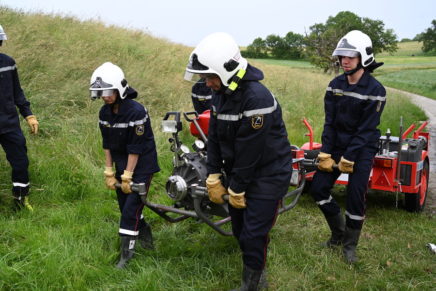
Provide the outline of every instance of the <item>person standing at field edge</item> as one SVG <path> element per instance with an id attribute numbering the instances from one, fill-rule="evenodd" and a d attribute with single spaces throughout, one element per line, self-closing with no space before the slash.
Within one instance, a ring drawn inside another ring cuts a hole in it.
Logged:
<path id="1" fill-rule="evenodd" d="M 223 195 L 229 194 L 229 213 L 231 217 L 233 235 L 237 240 L 242 251 L 243 269 L 241 290 L 256 290 L 266 287 L 265 268 L 270 231 L 276 220 L 281 199 L 287 192 L 291 175 L 292 160 L 290 147 L 280 105 L 271 92 L 259 82 L 263 77 L 263 73 L 258 69 L 248 64 L 246 59 L 242 57 L 238 46 L 232 37 L 225 33 L 213 33 L 202 40 L 192 52 L 186 70 L 185 79 L 189 80 L 196 74 L 205 79 L 206 85 L 213 90 L 211 117 L 209 127 L 207 158 L 207 167 L 208 175 L 206 184 L 210 200 L 218 204 L 224 204 Z M 227 181 L 221 180 L 225 176 Z"/>
<path id="2" fill-rule="evenodd" d="M 37 134 L 38 130 L 39 124 L 35 116 L 30 109 L 30 102 L 26 99 L 20 84 L 16 63 L 14 59 L 0 52 L 0 142 L 6 154 L 6 157 L 12 168 L 12 190 L 15 204 L 18 210 L 24 207 L 29 210 L 33 210 L 29 202 L 28 197 L 30 184 L 28 170 L 29 162 L 27 154 L 26 140 L 20 127 L 20 123 L 16 107 L 18 107 L 20 114 L 24 117 L 28 124 L 32 134 Z M 7 40 L 7 36 L 0 24 L 0 46 L 2 46 L 3 41 Z"/>
<path id="3" fill-rule="evenodd" d="M 353 30 L 340 39 L 332 56 L 337 56 L 344 73 L 331 81 L 328 86 L 324 97 L 325 121 L 322 136 L 322 147 L 318 156 L 319 162 L 318 169 L 312 182 L 311 193 L 314 199 L 323 213 L 331 230 L 331 238 L 322 245 L 329 247 L 342 246 L 344 258 L 350 264 L 357 262 L 356 249 L 365 217 L 365 197 L 367 192 L 369 177 L 372 168 L 373 160 L 378 149 L 378 142 L 381 132 L 377 129 L 386 101 L 386 90 L 370 73 L 384 63 L 375 63 L 371 39 L 365 34 L 357 30 Z M 349 174 L 347 189 L 345 220 L 337 203 L 331 194 L 331 189 L 341 172 Z M 333 167 L 337 162 L 337 168 Z"/>
<path id="4" fill-rule="evenodd" d="M 142 212 L 144 205 L 141 195 L 145 199 L 150 186 L 153 174 L 160 171 L 157 160 L 157 153 L 149 115 L 146 109 L 139 103 L 133 100 L 138 95 L 137 91 L 130 87 L 125 79 L 123 71 L 117 66 L 108 61 L 100 66 L 93 72 L 90 83 L 90 93 L 93 100 L 101 97 L 105 103 L 102 107 L 99 114 L 99 125 L 103 140 L 103 147 L 105 155 L 105 182 L 108 189 L 116 190 L 121 217 L 120 221 L 119 234 L 121 238 L 121 249 L 120 258 L 116 266 L 123 269 L 133 256 L 137 239 L 143 248 L 154 249 L 151 228 L 145 221 Z M 145 185 L 145 192 L 140 195 L 131 188 L 132 182 Z M 116 188 L 119 180 L 121 183 L 120 188 Z M 115 163 L 115 172 L 112 170 Z"/>

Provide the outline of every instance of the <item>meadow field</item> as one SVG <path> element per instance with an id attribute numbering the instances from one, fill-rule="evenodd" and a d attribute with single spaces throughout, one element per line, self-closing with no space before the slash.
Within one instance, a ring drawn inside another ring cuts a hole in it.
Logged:
<path id="1" fill-rule="evenodd" d="M 2 150 L 0 154 L 0 290 L 227 290 L 239 284 L 242 265 L 237 243 L 233 238 L 221 236 L 205 225 L 193 220 L 171 225 L 146 208 L 143 214 L 152 226 L 155 239 L 156 251 L 140 250 L 127 269 L 118 271 L 114 266 L 119 251 L 118 230 L 119 214 L 115 194 L 105 188 L 103 178 L 104 160 L 97 120 L 102 100 L 90 101 L 88 89 L 90 77 L 94 69 L 108 60 L 123 68 L 130 85 L 139 91 L 139 100 L 149 110 L 156 140 L 161 171 L 154 177 L 150 193 L 151 201 L 171 204 L 165 193 L 165 183 L 172 169 L 168 135 L 160 132 L 160 122 L 167 111 L 192 111 L 190 92 L 192 84 L 182 79 L 191 48 L 155 38 L 141 32 L 105 25 L 101 23 L 39 14 L 26 14 L 0 7 L 1 23 L 6 30 L 9 38 L 0 51 L 15 58 L 24 90 L 40 123 L 40 135 L 31 137 L 24 121 L 22 127 L 27 139 L 32 184 L 30 198 L 35 210 L 16 212 L 12 210 L 10 168 Z M 369 193 L 367 217 L 358 249 L 361 261 L 352 267 L 344 263 L 339 252 L 320 248 L 318 243 L 327 238 L 329 231 L 322 215 L 309 195 L 303 195 L 296 208 L 280 216 L 272 232 L 267 265 L 271 290 L 433 290 L 436 283 L 436 260 L 425 244 L 435 241 L 436 219 L 428 212 L 418 214 L 395 208 L 395 195 L 388 193 Z M 313 68 L 296 68 L 253 60 L 249 61 L 264 71 L 266 84 L 281 103 L 291 144 L 300 145 L 307 141 L 306 131 L 301 120 L 305 116 L 314 127 L 316 140 L 320 140 L 323 121 L 323 94 L 331 77 Z M 426 120 L 425 114 L 402 95 L 390 92 L 380 128 L 384 133 L 389 127 L 395 136 L 398 132 L 399 117 L 403 116 L 405 124 Z M 335 195 L 344 206 L 344 192 L 340 187 Z M 191 140 L 185 123 L 184 140 Z"/>
<path id="2" fill-rule="evenodd" d="M 422 43 L 415 41 L 398 43 L 399 49 L 394 54 L 384 53 L 375 56 L 377 62 L 384 62 L 384 65 L 375 71 L 374 75 L 383 85 L 407 91 L 434 99 L 436 99 L 436 56 L 428 55 L 424 54 L 421 49 Z M 258 62 L 266 64 L 285 66 L 296 68 L 305 68 L 310 70 L 316 68 L 307 61 L 299 60 L 285 60 L 259 59 Z"/>

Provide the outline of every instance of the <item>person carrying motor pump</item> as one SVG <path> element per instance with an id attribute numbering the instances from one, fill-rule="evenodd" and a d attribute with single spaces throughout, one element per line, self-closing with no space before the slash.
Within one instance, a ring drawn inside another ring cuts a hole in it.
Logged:
<path id="1" fill-rule="evenodd" d="M 324 245 L 330 247 L 342 245 L 344 259 L 349 263 L 357 262 L 356 249 L 365 217 L 365 198 L 374 157 L 377 151 L 380 132 L 377 128 L 386 102 L 386 90 L 370 73 L 384 63 L 376 63 L 374 58 L 371 39 L 361 31 L 353 30 L 346 34 L 338 43 L 333 55 L 338 57 L 344 73 L 331 81 L 327 88 L 324 100 L 325 106 L 325 122 L 322 137 L 322 147 L 318 156 L 319 162 L 318 168 L 312 183 L 311 194 L 326 218 L 331 231 L 331 237 Z M 342 215 L 338 204 L 331 195 L 330 191 L 341 172 L 349 174 L 347 189 L 346 209 L 345 213 L 346 221 Z M 332 167 L 338 162 L 338 168 Z"/>
<path id="2" fill-rule="evenodd" d="M 195 83 L 192 88 L 192 91 L 191 95 L 192 101 L 195 111 L 199 114 L 203 113 L 204 111 L 209 110 L 211 109 L 212 95 L 212 91 L 209 87 L 208 88 L 204 79 L 201 79 Z"/>
<path id="3" fill-rule="evenodd" d="M 139 194 L 131 190 L 131 182 L 145 184 L 146 193 L 149 188 L 153 174 L 160 170 L 157 161 L 156 148 L 149 115 L 146 109 L 140 104 L 132 99 L 137 98 L 137 92 L 127 84 L 123 72 L 119 67 L 107 61 L 92 73 L 90 88 L 91 99 L 102 98 L 104 102 L 99 114 L 99 125 L 103 140 L 103 146 L 106 160 L 104 173 L 106 186 L 110 189 L 116 190 L 121 217 L 119 231 L 121 238 L 121 250 L 120 259 L 117 264 L 117 268 L 124 268 L 126 264 L 134 255 L 135 243 L 138 239 L 143 248 L 154 249 L 150 225 L 145 222 L 142 213 L 144 205 Z M 117 181 L 121 181 L 121 189 L 116 189 Z M 115 173 L 113 169 L 113 162 L 115 166 Z"/>
<path id="4" fill-rule="evenodd" d="M 214 33 L 203 39 L 191 53 L 186 72 L 185 79 L 190 79 L 195 73 L 205 80 L 207 86 L 213 90 L 212 107 L 208 139 L 207 162 L 208 177 L 206 183 L 210 200 L 215 203 L 223 204 L 223 194 L 229 194 L 229 213 L 231 217 L 233 234 L 238 241 L 243 257 L 243 270 L 241 290 L 256 290 L 263 287 L 266 281 L 260 279 L 265 267 L 267 246 L 269 242 L 268 235 L 275 222 L 281 198 L 286 194 L 290 182 L 292 158 L 286 130 L 282 117 L 281 108 L 276 99 L 268 89 L 259 82 L 263 77 L 263 73 L 258 69 L 248 64 L 246 59 L 242 57 L 238 46 L 232 37 L 225 33 Z M 225 186 L 221 180 L 223 173 L 228 178 Z"/>
<path id="5" fill-rule="evenodd" d="M 6 154 L 6 157 L 12 168 L 12 180 L 13 186 L 12 190 L 15 204 L 19 210 L 24 207 L 30 210 L 33 210 L 28 200 L 29 187 L 30 187 L 28 170 L 29 162 L 27 154 L 26 140 L 22 132 L 16 107 L 18 107 L 20 113 L 26 120 L 32 133 L 37 135 L 39 124 L 35 116 L 30 109 L 30 102 L 26 99 L 20 84 L 17 68 L 14 59 L 4 54 L 0 54 L 0 142 Z M 2 46 L 3 41 L 8 39 L 1 25 L 0 28 L 0 46 Z"/>

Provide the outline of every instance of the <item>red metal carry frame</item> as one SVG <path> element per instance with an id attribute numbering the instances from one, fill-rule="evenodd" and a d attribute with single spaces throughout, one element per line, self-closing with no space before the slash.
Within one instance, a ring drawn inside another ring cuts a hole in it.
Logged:
<path id="1" fill-rule="evenodd" d="M 178 134 L 182 130 L 181 115 L 187 121 L 194 124 L 199 132 L 202 140 L 207 144 L 207 137 L 198 122 L 199 115 L 195 112 L 186 112 L 182 114 L 179 112 L 169 112 L 164 116 L 164 121 L 171 120 L 162 127 L 174 126 L 171 129 L 167 128 L 166 132 L 171 132 L 173 136 L 170 140 L 171 146 L 171 150 L 175 153 L 174 162 L 173 175 L 168 179 L 167 186 L 167 195 L 174 200 L 174 197 L 181 193 L 184 198 L 177 198 L 173 206 L 158 204 L 148 201 L 144 184 L 132 184 L 132 190 L 139 193 L 143 202 L 147 207 L 166 220 L 172 223 L 178 222 L 190 218 L 197 219 L 205 223 L 220 234 L 228 236 L 232 235 L 232 231 L 227 231 L 222 227 L 231 220 L 228 211 L 228 204 L 219 205 L 211 202 L 209 199 L 207 189 L 205 186 L 206 174 L 205 166 L 206 154 L 205 148 L 199 149 L 195 149 L 196 153 L 181 153 L 183 146 L 186 147 L 179 139 Z M 290 184 L 294 188 L 287 193 L 282 200 L 282 205 L 279 210 L 279 213 L 283 213 L 295 207 L 300 197 L 305 184 L 305 172 L 301 162 L 304 160 L 304 151 L 296 147 L 292 147 L 291 152 L 293 156 L 292 165 L 293 172 Z M 192 172 L 195 169 L 195 183 L 191 183 L 188 179 L 188 170 Z M 225 195 L 223 200 L 228 201 L 228 195 Z M 188 167 L 182 168 L 187 163 Z"/>
<path id="2" fill-rule="evenodd" d="M 406 131 L 402 132 L 402 119 L 400 125 L 400 133 L 399 137 L 391 137 L 389 129 L 386 135 L 381 137 L 379 143 L 379 151 L 375 157 L 374 162 L 369 181 L 369 188 L 372 189 L 396 193 L 396 206 L 398 206 L 398 194 L 402 192 L 405 196 L 405 206 L 408 211 L 420 211 L 423 209 L 428 190 L 429 168 L 429 158 L 428 151 L 430 148 L 430 136 L 428 132 L 422 132 L 428 124 L 428 121 L 423 122 L 413 134 L 413 138 L 406 138 L 416 127 L 413 123 Z M 310 141 L 303 146 L 306 155 L 312 154 L 311 158 L 305 158 L 303 164 L 307 170 L 306 177 L 307 182 L 311 182 L 316 171 L 317 161 L 315 148 L 320 148 L 321 145 L 313 142 L 313 131 L 309 123 L 304 118 L 303 122 L 309 131 L 309 137 Z M 348 184 L 348 174 L 341 174 L 335 183 L 344 185 Z"/>

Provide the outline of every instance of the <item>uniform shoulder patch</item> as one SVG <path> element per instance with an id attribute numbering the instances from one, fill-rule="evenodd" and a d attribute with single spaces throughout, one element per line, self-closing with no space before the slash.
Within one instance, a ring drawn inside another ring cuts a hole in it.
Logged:
<path id="1" fill-rule="evenodd" d="M 251 120 L 251 124 L 253 129 L 259 129 L 263 127 L 264 117 L 264 115 L 262 114 L 260 115 L 256 115 L 252 116 Z"/>
<path id="2" fill-rule="evenodd" d="M 142 123 L 141 125 L 137 125 L 135 128 L 135 131 L 136 135 L 140 136 L 144 134 L 144 126 Z"/>

